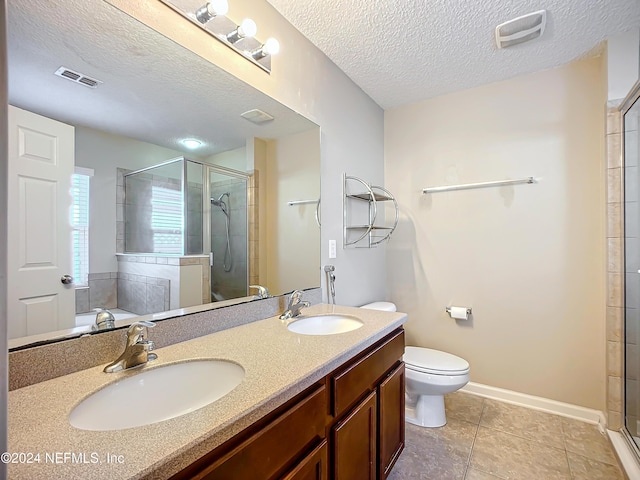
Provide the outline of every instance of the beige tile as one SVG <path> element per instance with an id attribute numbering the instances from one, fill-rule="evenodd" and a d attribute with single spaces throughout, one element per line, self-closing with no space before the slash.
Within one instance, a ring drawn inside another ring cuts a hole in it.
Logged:
<path id="1" fill-rule="evenodd" d="M 621 133 L 621 115 L 619 111 L 614 112 L 609 112 L 607 115 L 607 127 L 606 134 L 608 135 L 613 134 L 617 134 Z"/>
<path id="2" fill-rule="evenodd" d="M 607 277 L 607 306 L 618 307 L 622 307 L 622 275 L 617 273 L 609 273 Z"/>
<path id="3" fill-rule="evenodd" d="M 618 166 L 618 168 L 607 168 L 607 203 L 614 203 L 621 202 L 621 170 Z"/>
<path id="4" fill-rule="evenodd" d="M 599 431 L 598 426 L 567 418 L 563 418 L 563 435 L 567 452 L 584 456 L 596 461 L 613 465 L 617 464 L 611 445 L 607 437 Z"/>
<path id="5" fill-rule="evenodd" d="M 466 473 L 465 480 L 494 480 L 504 478 L 493 475 L 471 468 L 469 468 Z"/>
<path id="6" fill-rule="evenodd" d="M 550 480 L 571 479 L 567 458 L 564 450 L 533 442 L 513 435 L 490 429 L 481 426 L 478 431 L 474 445 L 470 467 L 505 479 L 530 480 Z"/>
<path id="7" fill-rule="evenodd" d="M 622 393 L 622 385 L 620 377 L 608 376 L 607 394 L 607 410 L 622 412 L 622 405 L 621 401 Z"/>
<path id="8" fill-rule="evenodd" d="M 486 398 L 480 425 L 489 428 L 521 437 L 533 441 L 558 448 L 564 448 L 562 437 L 562 421 L 561 417 L 523 407 L 492 400 Z"/>
<path id="9" fill-rule="evenodd" d="M 621 136 L 620 132 L 615 134 L 611 134 L 606 136 L 606 145 L 607 165 L 609 169 L 621 167 L 622 163 L 622 157 Z"/>
<path id="10" fill-rule="evenodd" d="M 567 454 L 573 480 L 625 480 L 619 466 L 600 462 L 569 452 Z"/>
<path id="11" fill-rule="evenodd" d="M 484 399 L 478 396 L 462 392 L 456 392 L 445 396 L 445 402 L 446 414 L 448 419 L 456 419 L 476 424 L 479 424 L 482 413 Z"/>
<path id="12" fill-rule="evenodd" d="M 607 414 L 607 428 L 614 431 L 619 430 L 622 426 L 622 416 L 620 412 L 608 411 Z"/>
<path id="13" fill-rule="evenodd" d="M 444 427 L 434 428 L 425 428 L 406 423 L 406 442 L 408 447 L 411 443 L 415 444 L 418 452 L 436 462 L 455 463 L 460 462 L 466 464 L 470 456 L 474 438 L 477 431 L 477 425 L 455 419 L 450 418 Z"/>
<path id="14" fill-rule="evenodd" d="M 621 203 L 618 202 L 614 203 L 609 203 L 607 206 L 607 238 L 616 237 L 621 237 L 622 225 L 622 212 Z"/>
<path id="15" fill-rule="evenodd" d="M 622 244 L 622 238 L 607 238 L 607 262 L 608 264 L 607 271 L 611 273 L 619 273 L 623 272 Z"/>
<path id="16" fill-rule="evenodd" d="M 423 428 L 406 423 L 406 446 L 388 478 L 392 480 L 425 479 L 463 480 L 477 426 L 470 423 L 450 418 L 446 426 L 438 428 Z"/>
<path id="17" fill-rule="evenodd" d="M 465 474 L 466 464 L 461 462 L 449 464 L 438 462 L 425 463 L 422 457 L 417 453 L 410 453 L 405 450 L 396 463 L 387 479 L 392 480 L 463 480 Z"/>
<path id="18" fill-rule="evenodd" d="M 607 307 L 607 341 L 616 341 L 620 342 L 622 338 L 622 323 L 623 309 L 619 307 Z"/>
<path id="19" fill-rule="evenodd" d="M 607 375 L 617 377 L 622 377 L 622 346 L 621 342 L 617 342 L 607 341 Z"/>

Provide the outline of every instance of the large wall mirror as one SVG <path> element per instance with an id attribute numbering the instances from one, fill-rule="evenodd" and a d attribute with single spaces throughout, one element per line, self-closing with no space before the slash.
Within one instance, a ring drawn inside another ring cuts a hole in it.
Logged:
<path id="1" fill-rule="evenodd" d="M 96 309 L 108 309 L 118 319 L 149 315 L 159 318 L 185 313 L 189 307 L 209 308 L 258 297 L 251 285 L 263 285 L 274 295 L 320 285 L 320 230 L 317 215 L 320 190 L 320 133 L 317 125 L 101 0 L 79 2 L 20 0 L 8 2 L 9 116 L 9 236 L 8 329 L 11 348 L 95 331 Z"/>

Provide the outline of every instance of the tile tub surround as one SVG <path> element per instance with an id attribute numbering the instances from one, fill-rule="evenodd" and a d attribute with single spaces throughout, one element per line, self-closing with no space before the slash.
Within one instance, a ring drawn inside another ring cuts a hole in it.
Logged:
<path id="1" fill-rule="evenodd" d="M 123 464 L 49 464 L 9 465 L 9 476 L 13 479 L 85 478 L 114 480 L 136 478 L 158 479 L 169 477 L 302 391 L 360 352 L 403 324 L 406 319 L 406 314 L 320 304 L 307 309 L 308 313 L 341 313 L 355 315 L 364 320 L 363 328 L 337 335 L 317 336 L 298 335 L 288 331 L 277 316 L 229 329 L 157 350 L 158 360 L 142 368 L 152 368 L 189 359 L 216 358 L 239 363 L 245 370 L 245 379 L 236 389 L 216 402 L 183 416 L 146 426 L 110 432 L 94 432 L 75 429 L 69 425 L 67 418 L 72 408 L 89 395 L 107 384 L 138 373 L 134 371 L 106 375 L 100 366 L 10 392 L 9 397 L 9 451 L 39 452 L 96 452 L 103 457 L 108 453 L 125 456 Z M 145 438 L 154 441 L 141 442 Z"/>
<path id="2" fill-rule="evenodd" d="M 9 391 L 75 372 L 111 362 L 122 352 L 125 343 L 126 329 L 118 329 L 38 346 L 29 347 L 9 352 Z M 285 309 L 287 295 L 256 301 L 251 301 L 229 306 L 218 304 L 206 305 L 141 317 L 135 320 L 163 321 L 156 322 L 156 326 L 150 333 L 150 339 L 154 341 L 156 348 L 160 348 L 189 340 L 216 332 L 264 319 L 280 313 Z M 310 301 L 312 305 L 322 303 L 322 292 L 319 288 L 304 291 L 304 300 Z M 129 325 L 131 321 L 115 322 L 118 327 Z"/>
<path id="3" fill-rule="evenodd" d="M 596 480 L 625 480 L 623 474 L 618 465 L 609 441 L 594 425 L 462 392 L 456 392 L 445 397 L 448 421 L 447 426 L 426 430 L 406 423 L 406 446 L 388 480 L 428 479 L 449 480 L 495 480 L 502 479 L 531 480 L 567 479 Z"/>
<path id="4" fill-rule="evenodd" d="M 185 256 L 154 254 L 123 254 L 117 253 L 119 275 L 123 278 L 131 281 L 131 277 L 138 282 L 155 284 L 162 279 L 168 280 L 170 284 L 164 293 L 168 295 L 169 307 L 160 310 L 166 310 L 178 308 L 183 305 L 180 290 L 181 268 L 195 265 L 201 267 L 202 277 L 200 282 L 201 288 L 201 303 L 210 303 L 210 272 L 208 255 L 189 255 Z M 155 279 L 149 283 L 142 277 L 149 277 Z M 145 307 L 148 313 L 159 310 Z M 125 306 L 119 305 L 120 307 L 128 310 Z"/>

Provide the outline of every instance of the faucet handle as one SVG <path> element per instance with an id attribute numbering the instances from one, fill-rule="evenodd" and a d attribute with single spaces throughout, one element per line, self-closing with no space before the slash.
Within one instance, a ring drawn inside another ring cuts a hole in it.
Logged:
<path id="1" fill-rule="evenodd" d="M 290 307 L 300 302 L 301 298 L 302 298 L 303 292 L 300 290 L 294 290 L 291 294 L 289 300 L 289 305 Z"/>
<path id="2" fill-rule="evenodd" d="M 131 324 L 127 331 L 128 342 L 133 344 L 139 342 L 143 331 L 147 328 L 151 328 L 156 326 L 155 323 L 148 321 L 136 321 Z"/>
<path id="3" fill-rule="evenodd" d="M 128 334 L 134 333 L 138 333 L 142 332 L 143 328 L 151 328 L 156 326 L 153 322 L 147 321 L 136 321 L 131 324 L 128 329 Z"/>

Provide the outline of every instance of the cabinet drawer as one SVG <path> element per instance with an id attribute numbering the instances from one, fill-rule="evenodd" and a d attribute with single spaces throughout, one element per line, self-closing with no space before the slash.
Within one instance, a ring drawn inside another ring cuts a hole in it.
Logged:
<path id="1" fill-rule="evenodd" d="M 277 418 L 192 478 L 212 480 L 218 479 L 223 480 L 239 479 L 266 480 L 282 474 L 303 452 L 323 438 L 325 433 L 327 405 L 326 387 L 323 385 Z"/>
<path id="2" fill-rule="evenodd" d="M 332 395 L 332 414 L 337 417 L 353 405 L 368 392 L 375 388 L 378 382 L 401 358 L 404 352 L 404 331 L 400 330 L 394 333 L 360 359 L 349 365 L 345 369 L 331 377 Z"/>
<path id="3" fill-rule="evenodd" d="M 328 452 L 327 441 L 325 440 L 308 455 L 290 472 L 280 480 L 328 480 Z"/>

